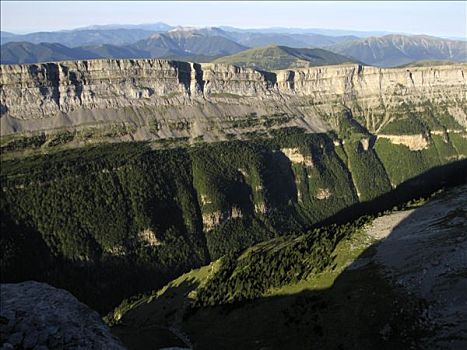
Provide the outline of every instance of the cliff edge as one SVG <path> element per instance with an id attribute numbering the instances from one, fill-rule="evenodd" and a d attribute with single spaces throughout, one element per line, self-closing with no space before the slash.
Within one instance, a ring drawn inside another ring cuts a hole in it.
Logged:
<path id="1" fill-rule="evenodd" d="M 153 59 L 127 60 L 108 59 L 23 65 L 0 65 L 1 135 L 24 133 L 68 131 L 91 128 L 95 137 L 99 128 L 113 129 L 114 133 L 103 135 L 110 138 L 124 140 L 153 140 L 169 138 L 195 138 L 204 137 L 204 141 L 217 140 L 252 132 L 282 127 L 300 127 L 310 132 L 322 132 L 339 127 L 336 116 L 351 111 L 370 132 L 377 132 L 397 114 L 401 105 L 411 105 L 415 111 L 423 112 L 425 103 L 446 105 L 447 112 L 465 128 L 467 124 L 465 64 L 444 66 L 385 69 L 352 64 L 268 72 L 222 64 L 201 64 Z"/>

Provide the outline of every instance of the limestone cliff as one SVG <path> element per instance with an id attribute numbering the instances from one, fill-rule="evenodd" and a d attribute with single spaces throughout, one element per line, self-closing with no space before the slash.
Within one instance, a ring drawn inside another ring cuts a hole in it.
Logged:
<path id="1" fill-rule="evenodd" d="M 369 131 L 378 132 L 395 117 L 400 106 L 409 104 L 414 110 L 423 111 L 425 102 L 450 108 L 448 112 L 465 129 L 467 121 L 465 64 L 445 66 L 385 69 L 355 65 L 346 65 L 266 72 L 220 64 L 199 64 L 161 60 L 108 60 L 71 61 L 26 65 L 0 65 L 1 134 L 5 135 L 35 131 L 70 130 L 108 127 L 117 128 L 119 132 L 109 133 L 105 136 L 127 140 L 154 140 L 166 138 L 184 138 L 195 139 L 203 136 L 205 141 L 223 139 L 229 136 L 276 127 L 297 126 L 312 132 L 320 132 L 339 127 L 335 117 L 344 111 L 351 112 Z"/>

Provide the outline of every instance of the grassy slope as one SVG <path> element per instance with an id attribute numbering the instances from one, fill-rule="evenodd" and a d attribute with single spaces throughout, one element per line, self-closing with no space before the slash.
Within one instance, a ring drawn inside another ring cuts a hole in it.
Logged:
<path id="1" fill-rule="evenodd" d="M 347 63 L 356 63 L 357 61 L 338 54 L 333 53 L 329 51 L 321 49 L 299 49 L 282 46 L 268 46 L 261 48 L 256 48 L 244 51 L 233 55 L 222 57 L 213 61 L 215 63 L 224 63 L 250 67 L 267 70 L 274 70 L 292 68 L 317 66 Z"/>
<path id="2" fill-rule="evenodd" d="M 394 68 L 399 68 L 420 67 L 429 67 L 433 66 L 450 65 L 454 65 L 459 63 L 457 62 L 446 60 L 419 60 L 421 61 L 417 61 L 406 64 L 396 67 Z"/>
<path id="3" fill-rule="evenodd" d="M 382 342 L 381 330 L 389 323 L 394 331 L 384 342 L 387 348 L 394 346 L 406 346 L 417 329 L 412 327 L 413 317 L 418 311 L 418 307 L 404 295 L 395 291 L 381 276 L 376 266 L 370 264 L 367 268 L 342 274 L 357 257 L 372 256 L 372 250 L 368 248 L 376 241 L 364 233 L 363 226 L 339 242 L 333 251 L 333 263 L 320 272 L 293 283 L 288 283 L 268 290 L 253 302 L 244 302 L 192 309 L 188 306 L 197 298 L 197 292 L 211 282 L 220 268 L 220 261 L 182 276 L 161 290 L 130 304 L 123 304 L 116 311 L 121 324 L 113 328 L 115 334 L 122 337 L 130 349 L 143 349 L 145 345 L 135 346 L 131 329 L 145 326 L 174 327 L 183 330 L 197 348 L 211 348 L 234 349 L 238 348 L 255 349 L 259 347 L 274 348 L 303 348 L 309 346 L 332 348 L 351 348 L 370 349 Z M 281 251 L 294 244 L 294 238 L 284 241 L 273 240 L 248 249 L 238 257 L 238 261 L 251 259 L 257 251 L 272 250 Z M 389 305 L 402 305 L 407 308 L 405 312 Z M 177 344 L 165 339 L 166 344 Z"/>
<path id="4" fill-rule="evenodd" d="M 110 324 L 139 326 L 157 325 L 166 327 L 176 324 L 180 325 L 181 315 L 186 312 L 189 304 L 196 300 L 198 291 L 210 282 L 219 270 L 223 263 L 221 259 L 206 266 L 191 271 L 174 280 L 159 290 L 155 291 L 148 295 L 139 296 L 126 300 L 115 309 L 106 319 Z M 362 230 L 357 230 L 354 234 L 338 243 L 333 253 L 336 258 L 333 265 L 321 272 L 297 282 L 270 289 L 263 296 L 275 296 L 293 294 L 309 289 L 323 289 L 331 286 L 340 273 L 374 241 L 363 234 Z M 248 260 L 252 255 L 261 251 L 280 250 L 294 244 L 293 239 L 280 240 L 276 239 L 248 248 L 238 256 L 238 260 Z M 121 330 L 117 328 L 117 334 Z"/>

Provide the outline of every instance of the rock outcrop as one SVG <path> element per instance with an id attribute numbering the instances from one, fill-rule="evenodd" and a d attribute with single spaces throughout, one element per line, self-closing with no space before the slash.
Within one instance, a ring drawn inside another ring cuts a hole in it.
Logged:
<path id="1" fill-rule="evenodd" d="M 413 135 L 387 135 L 381 134 L 377 136 L 380 138 L 387 139 L 393 144 L 407 146 L 411 150 L 416 151 L 426 149 L 429 145 L 429 143 L 426 136 L 421 134 Z"/>
<path id="2" fill-rule="evenodd" d="M 298 164 L 302 164 L 309 167 L 313 167 L 314 166 L 312 158 L 310 155 L 303 155 L 298 148 L 285 148 L 281 149 L 281 151 L 290 161 L 291 163 Z"/>
<path id="3" fill-rule="evenodd" d="M 14 284 L 1 284 L 0 335 L 0 341 L 1 349 L 113 349 L 125 349 L 120 343 L 110 332 L 97 313 L 81 303 L 67 291 L 55 288 L 43 283 L 30 281 Z"/>
<path id="4" fill-rule="evenodd" d="M 335 127 L 332 116 L 350 108 L 360 114 L 369 130 L 376 131 L 389 117 L 390 111 L 404 103 L 416 104 L 426 101 L 433 103 L 449 103 L 449 109 L 464 112 L 466 97 L 466 64 L 445 66 L 390 69 L 352 65 L 329 66 L 269 72 L 220 64 L 200 64 L 152 59 L 130 60 L 115 60 L 110 59 L 22 65 L 0 65 L 1 135 L 37 131 L 65 130 L 93 127 L 97 128 L 116 124 L 125 126 L 125 131 L 112 136 L 140 140 L 187 137 L 193 139 L 204 135 L 204 141 L 273 127 L 298 126 L 312 132 L 321 132 Z"/>

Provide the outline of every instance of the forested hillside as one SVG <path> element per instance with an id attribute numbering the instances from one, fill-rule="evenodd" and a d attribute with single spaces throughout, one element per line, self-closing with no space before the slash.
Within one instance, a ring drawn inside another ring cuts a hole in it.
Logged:
<path id="1" fill-rule="evenodd" d="M 83 300 L 102 312 L 115 305 L 124 297 L 149 289 L 156 288 L 191 268 L 203 265 L 226 254 L 281 235 L 302 231 L 345 209 L 350 218 L 353 209 L 358 214 L 358 203 L 377 199 L 397 185 L 436 166 L 466 157 L 465 140 L 460 133 L 446 138 L 439 135 L 430 135 L 425 148 L 416 151 L 380 138 L 375 143 L 373 137 L 344 118 L 340 133 L 308 134 L 299 129 L 286 129 L 275 131 L 272 138 L 253 137 L 250 141 L 231 141 L 155 150 L 149 143 L 127 143 L 100 145 L 3 160 L 1 172 L 2 190 L 1 202 L 2 224 L 2 281 L 31 279 L 42 280 L 70 290 Z M 453 168 L 405 189 L 404 196 L 409 196 L 426 187 L 440 185 L 440 179 L 452 180 L 465 164 L 458 161 Z"/>
<path id="2" fill-rule="evenodd" d="M 464 290 L 462 272 L 466 265 L 459 258 L 465 245 L 465 220 L 466 186 L 464 178 L 464 185 L 433 192 L 426 186 L 420 198 L 404 202 L 403 197 L 393 198 L 399 204 L 390 210 L 352 220 L 345 224 L 325 226 L 263 242 L 239 252 L 228 254 L 207 266 L 192 270 L 157 290 L 127 299 L 105 317 L 112 330 L 130 349 L 141 350 L 150 346 L 188 346 L 196 348 L 257 349 L 258 345 L 272 349 L 311 348 L 339 349 L 450 348 L 454 338 L 459 344 L 465 343 L 465 337 L 451 335 L 460 333 L 461 323 L 451 321 L 464 316 L 466 311 L 460 304 L 446 310 L 445 304 L 453 305 L 451 296 L 458 296 Z M 450 288 L 425 288 L 440 285 L 449 280 Z M 436 171 L 430 171 L 427 177 L 436 177 Z M 441 254 L 445 263 L 438 264 Z M 445 319 L 440 314 L 454 315 Z"/>

